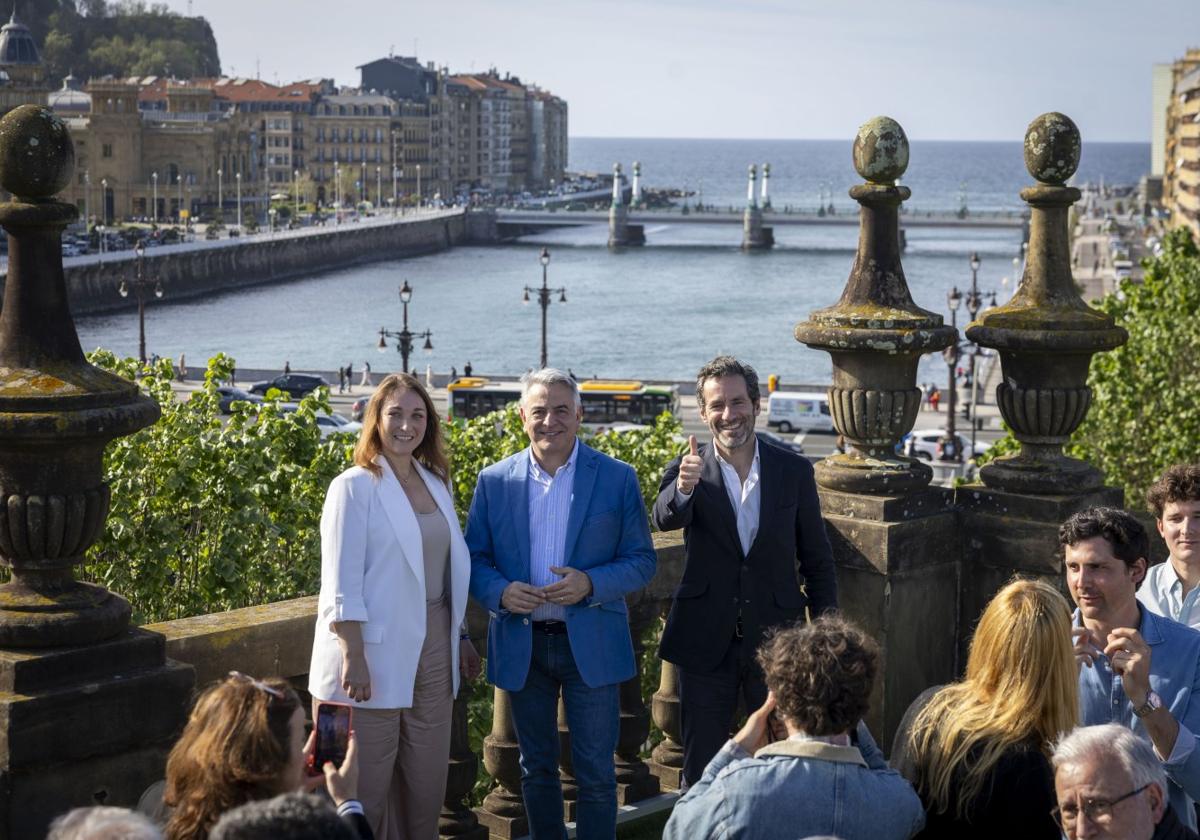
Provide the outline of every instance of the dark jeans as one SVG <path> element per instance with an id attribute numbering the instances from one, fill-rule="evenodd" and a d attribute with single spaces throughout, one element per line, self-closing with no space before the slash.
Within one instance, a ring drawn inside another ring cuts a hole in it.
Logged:
<path id="1" fill-rule="evenodd" d="M 616 796 L 614 754 L 618 738 L 619 716 L 618 684 L 589 688 L 580 676 L 566 634 L 547 635 L 535 630 L 529 675 L 522 690 L 510 693 L 514 724 L 521 753 L 522 788 L 532 840 L 565 840 L 562 793 L 558 767 L 559 741 L 557 722 L 558 699 L 561 688 L 571 739 L 572 767 L 578 788 L 577 835 L 578 840 L 611 840 L 615 836 Z"/>
<path id="2" fill-rule="evenodd" d="M 765 702 L 768 693 L 761 672 L 753 661 L 753 651 L 741 640 L 735 639 L 714 671 L 700 672 L 678 668 L 682 741 L 684 750 L 684 783 L 687 787 L 700 781 L 708 764 L 732 734 L 739 695 L 743 698 L 747 714 L 757 709 Z"/>

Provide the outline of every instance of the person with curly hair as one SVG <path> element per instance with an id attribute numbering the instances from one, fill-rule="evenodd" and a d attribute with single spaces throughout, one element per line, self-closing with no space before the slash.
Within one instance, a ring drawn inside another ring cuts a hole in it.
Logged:
<path id="1" fill-rule="evenodd" d="M 1200 512 L 1200 464 L 1171 466 L 1147 491 L 1147 501 L 1155 517 L 1158 531 L 1166 543 L 1169 554 L 1167 561 L 1151 567 L 1137 593 L 1138 601 L 1152 612 L 1200 630 Z"/>
<path id="2" fill-rule="evenodd" d="M 850 621 L 828 614 L 807 625 L 797 624 L 774 631 L 756 653 L 769 690 L 767 701 L 749 717 L 742 729 L 712 758 L 703 775 L 676 804 L 662 840 L 693 840 L 720 836 L 748 840 L 777 840 L 781 837 L 835 836 L 844 840 L 901 840 L 914 836 L 924 825 L 923 807 L 910 785 L 887 765 L 863 721 L 878 668 L 876 644 Z"/>
<path id="3" fill-rule="evenodd" d="M 914 786 L 926 809 L 927 823 L 919 838 L 1010 838 L 1058 840 L 1061 831 L 1050 811 L 1057 805 L 1050 756 L 1054 742 L 1077 725 L 1079 716 L 1076 666 L 1072 651 L 1070 610 L 1065 598 L 1048 583 L 1032 580 L 1015 580 L 1000 590 L 985 609 L 971 644 L 964 681 L 927 690 L 907 710 L 894 739 L 891 762 Z"/>
<path id="4" fill-rule="evenodd" d="M 259 680 L 233 671 L 227 678 L 210 686 L 198 697 L 182 734 L 168 757 L 164 803 L 171 811 L 164 832 L 165 840 L 205 840 L 223 813 L 251 801 L 269 799 L 283 793 L 325 787 L 341 815 L 358 830 L 363 840 L 372 838 L 357 800 L 357 744 L 352 732 L 344 764 L 339 769 L 327 762 L 322 775 L 306 776 L 305 767 L 315 743 L 312 735 L 305 739 L 305 712 L 295 691 L 282 679 Z"/>

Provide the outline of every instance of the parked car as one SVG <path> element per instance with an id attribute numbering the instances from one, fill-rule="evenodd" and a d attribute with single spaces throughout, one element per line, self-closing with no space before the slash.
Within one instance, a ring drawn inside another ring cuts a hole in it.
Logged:
<path id="1" fill-rule="evenodd" d="M 316 416 L 316 421 L 322 440 L 335 433 L 356 433 L 361 430 L 362 426 L 360 422 L 349 420 L 339 414 L 328 414 L 320 411 Z M 295 412 L 298 408 L 298 404 L 289 402 L 280 404 L 280 411 L 285 414 Z"/>
<path id="2" fill-rule="evenodd" d="M 804 454 L 803 444 L 796 438 L 802 438 L 804 434 L 798 434 L 789 439 L 770 431 L 761 431 L 755 431 L 759 439 L 765 440 L 782 448 L 800 455 Z"/>
<path id="3" fill-rule="evenodd" d="M 293 398 L 300 398 L 321 387 L 329 388 L 329 383 L 317 374 L 291 373 L 279 376 L 272 380 L 256 383 L 249 389 L 252 394 L 265 395 L 269 389 L 275 388 L 287 393 Z"/>
<path id="4" fill-rule="evenodd" d="M 901 441 L 899 448 L 900 452 L 925 460 L 936 460 L 942 457 L 941 441 L 945 435 L 945 429 L 923 429 L 915 430 Z M 961 453 L 967 453 L 971 451 L 971 442 L 969 437 L 956 433 Z M 985 452 L 991 444 L 977 441 L 973 454 L 977 456 Z"/>
<path id="5" fill-rule="evenodd" d="M 351 410 L 351 419 L 355 421 L 361 422 L 367 405 L 369 401 L 369 397 L 361 397 L 352 403 Z"/>
<path id="6" fill-rule="evenodd" d="M 236 401 L 242 401 L 254 404 L 260 403 L 263 401 L 262 397 L 233 386 L 220 386 L 216 389 L 219 395 L 219 408 L 222 414 L 232 414 L 232 404 Z"/>

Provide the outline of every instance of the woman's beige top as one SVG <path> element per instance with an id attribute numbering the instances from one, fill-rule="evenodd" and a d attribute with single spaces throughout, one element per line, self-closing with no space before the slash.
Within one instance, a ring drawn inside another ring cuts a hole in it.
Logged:
<path id="1" fill-rule="evenodd" d="M 447 522 L 440 509 L 429 513 L 416 512 L 416 516 L 421 533 L 426 587 L 426 602 L 434 602 L 440 600 L 445 592 L 449 567 L 450 543 L 450 530 Z"/>

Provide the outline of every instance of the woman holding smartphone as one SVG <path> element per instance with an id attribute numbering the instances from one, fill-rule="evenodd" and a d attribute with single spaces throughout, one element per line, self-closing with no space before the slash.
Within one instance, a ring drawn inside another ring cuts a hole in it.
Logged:
<path id="1" fill-rule="evenodd" d="M 463 630 L 471 562 L 449 491 L 449 467 L 439 419 L 429 395 L 417 379 L 404 373 L 386 376 L 367 405 L 352 467 L 332 480 L 322 513 L 322 577 L 309 683 L 313 701 L 351 704 L 359 759 L 359 797 L 375 836 L 384 840 L 434 840 L 447 777 L 452 704 L 461 676 L 471 680 L 479 672 L 479 658 Z"/>

